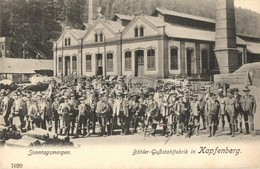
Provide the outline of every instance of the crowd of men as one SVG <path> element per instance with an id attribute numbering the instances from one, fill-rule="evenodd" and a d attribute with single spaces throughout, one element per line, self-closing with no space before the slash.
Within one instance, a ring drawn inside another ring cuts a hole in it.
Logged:
<path id="1" fill-rule="evenodd" d="M 249 94 L 251 89 L 244 87 L 242 96 L 237 88 L 229 89 L 221 87 L 216 91 L 210 89 L 202 86 L 194 88 L 193 84 L 189 83 L 183 85 L 175 84 L 152 87 L 145 86 L 140 83 L 126 83 L 125 77 L 118 77 L 111 80 L 105 80 L 101 77 L 94 80 L 90 78 L 80 79 L 73 85 L 60 85 L 55 80 L 51 81 L 47 90 L 42 92 L 34 92 L 21 89 L 11 92 L 7 90 L 1 90 L 0 103 L 0 110 L 5 126 L 16 124 L 22 132 L 38 128 L 49 130 L 61 135 L 72 135 L 76 137 L 86 137 L 97 134 L 101 136 L 118 135 L 119 131 L 121 135 L 140 133 L 153 136 L 156 134 L 161 134 L 167 137 L 174 135 L 178 136 L 183 135 L 187 136 L 196 135 L 200 135 L 200 130 L 207 130 L 209 137 L 216 136 L 216 132 L 222 132 L 226 129 L 225 126 L 229 126 L 229 134 L 233 137 L 238 133 L 250 134 L 255 136 L 254 125 L 254 115 L 256 111 L 256 102 L 254 96 Z"/>

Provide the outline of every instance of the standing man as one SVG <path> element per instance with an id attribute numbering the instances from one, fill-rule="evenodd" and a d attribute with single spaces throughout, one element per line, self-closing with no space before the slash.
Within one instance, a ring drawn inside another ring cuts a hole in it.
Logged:
<path id="1" fill-rule="evenodd" d="M 249 124 L 247 123 L 250 123 L 250 132 L 252 136 L 255 136 L 254 127 L 254 115 L 256 111 L 256 101 L 254 97 L 255 96 L 248 94 L 250 93 L 250 89 L 247 86 L 243 89 L 244 93 L 244 94 L 241 99 L 241 104 L 244 116 L 244 117 L 246 132 L 245 134 L 249 134 Z"/>
<path id="2" fill-rule="evenodd" d="M 235 116 L 235 98 L 233 96 L 233 91 L 230 89 L 228 89 L 227 92 L 227 97 L 225 103 L 226 107 L 225 105 L 225 111 L 227 114 L 226 113 L 228 120 L 230 129 L 230 133 L 227 134 L 230 135 L 233 137 L 236 135 L 234 135 L 235 125 L 235 121 L 234 123 L 235 119 L 234 120 Z"/>
<path id="3" fill-rule="evenodd" d="M 217 100 L 215 95 L 214 93 L 210 93 L 210 98 L 207 100 L 205 108 L 205 112 L 208 118 L 209 126 L 209 136 L 207 137 L 211 137 L 214 136 L 217 129 L 217 124 L 219 115 L 220 107 L 219 101 Z"/>
<path id="4" fill-rule="evenodd" d="M 74 133 L 75 126 L 76 120 L 76 118 L 78 114 L 78 106 L 79 104 L 77 100 L 75 100 L 75 96 L 76 95 L 72 94 L 68 103 L 69 103 L 70 107 L 70 112 L 69 114 L 70 118 L 70 122 L 69 129 L 70 135 L 73 135 Z"/>
<path id="5" fill-rule="evenodd" d="M 148 103 L 146 111 L 146 116 L 145 131 L 146 129 L 147 128 L 150 123 L 152 127 L 151 135 L 154 136 L 156 131 L 158 118 L 159 115 L 158 104 L 153 98 L 154 98 L 154 93 L 150 92 L 149 97 Z"/>
<path id="6" fill-rule="evenodd" d="M 241 98 L 241 94 L 240 96 L 238 88 L 234 88 L 233 91 L 234 91 L 235 105 L 235 129 L 236 133 L 237 131 L 241 131 L 239 132 L 242 133 L 242 117 L 243 117 L 242 113 Z M 239 130 L 238 127 L 238 123 L 239 125 Z"/>

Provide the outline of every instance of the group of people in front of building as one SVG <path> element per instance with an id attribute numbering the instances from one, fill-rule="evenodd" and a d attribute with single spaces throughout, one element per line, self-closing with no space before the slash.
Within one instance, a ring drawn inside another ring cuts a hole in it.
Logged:
<path id="1" fill-rule="evenodd" d="M 153 88 L 136 84 L 132 84 L 128 85 L 123 77 L 119 77 L 110 81 L 105 80 L 101 77 L 94 80 L 89 78 L 83 80 L 79 80 L 76 85 L 68 86 L 60 86 L 54 81 L 50 82 L 48 90 L 41 92 L 33 92 L 21 89 L 11 92 L 7 90 L 1 90 L 0 103 L 0 108 L 3 119 L 4 125 L 8 126 L 15 124 L 23 132 L 37 128 L 49 130 L 61 135 L 68 135 L 78 137 L 86 137 L 97 134 L 101 136 L 118 135 L 126 135 L 138 133 L 154 136 L 159 134 L 169 137 L 173 135 L 179 136 L 184 134 L 187 138 L 193 135 L 201 135 L 200 130 L 207 130 L 208 137 L 216 136 L 216 133 L 225 131 L 229 125 L 229 134 L 233 137 L 239 133 L 256 135 L 254 128 L 254 116 L 256 112 L 256 101 L 249 88 L 245 86 L 242 96 L 237 88 L 230 89 L 220 88 L 216 91 L 210 90 L 202 86 L 193 91 L 188 85 L 183 87 L 176 84 L 160 87 Z"/>

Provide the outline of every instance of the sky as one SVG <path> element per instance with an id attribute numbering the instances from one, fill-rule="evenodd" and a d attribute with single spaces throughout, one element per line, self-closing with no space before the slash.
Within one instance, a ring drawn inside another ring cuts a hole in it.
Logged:
<path id="1" fill-rule="evenodd" d="M 260 15 L 260 0 L 234 0 L 235 6 L 238 7 L 239 7 L 252 10 L 253 11 L 258 12 Z"/>

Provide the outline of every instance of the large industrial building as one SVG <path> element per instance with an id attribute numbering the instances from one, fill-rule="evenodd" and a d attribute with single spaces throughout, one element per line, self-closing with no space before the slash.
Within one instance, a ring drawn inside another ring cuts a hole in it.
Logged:
<path id="1" fill-rule="evenodd" d="M 64 27 L 62 34 L 58 40 L 54 43 L 54 75 L 59 77 L 74 74 L 79 76 L 108 75 L 112 76 L 117 75 L 125 75 L 141 77 L 163 78 L 175 75 L 183 77 L 200 78 L 206 79 L 214 74 L 232 72 L 244 64 L 252 60 L 251 54 L 254 54 L 253 61 L 259 61 L 259 54 L 260 52 L 256 46 L 260 43 L 255 41 L 249 44 L 251 38 L 244 36 L 236 35 L 234 8 L 234 2 L 227 0 L 217 0 L 217 16 L 216 20 L 181 13 L 159 8 L 156 8 L 151 15 L 145 15 L 142 13 L 136 13 L 131 16 L 119 14 L 115 14 L 112 20 L 108 20 L 100 13 L 96 13 L 93 5 L 94 1 L 90 0 L 89 5 L 89 23 L 84 25 L 81 29 L 74 29 L 70 27 Z"/>

